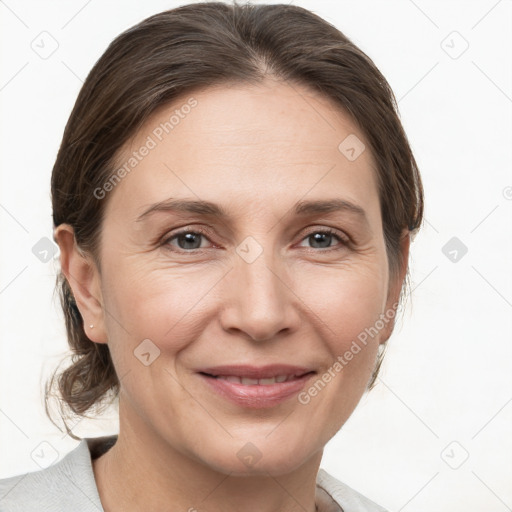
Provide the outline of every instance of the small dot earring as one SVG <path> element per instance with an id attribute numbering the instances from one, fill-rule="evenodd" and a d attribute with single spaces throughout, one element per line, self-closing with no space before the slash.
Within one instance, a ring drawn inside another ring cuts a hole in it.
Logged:
<path id="1" fill-rule="evenodd" d="M 93 326 L 95 325 L 91 324 L 88 326 L 92 329 L 95 327 Z"/>

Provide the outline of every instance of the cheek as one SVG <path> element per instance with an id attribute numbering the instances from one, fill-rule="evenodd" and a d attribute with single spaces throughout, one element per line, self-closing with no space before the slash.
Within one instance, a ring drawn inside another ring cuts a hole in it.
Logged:
<path id="1" fill-rule="evenodd" d="M 217 309 L 221 309 L 223 298 L 226 293 L 233 302 L 233 283 L 226 273 L 228 269 L 218 266 L 169 266 L 163 269 L 140 258 L 140 262 L 130 258 L 115 265 L 106 266 L 103 287 L 107 323 L 111 329 L 120 329 L 125 333 L 167 341 L 172 332 L 178 333 L 183 330 L 185 325 L 192 329 L 195 324 L 203 322 Z M 336 348 L 342 349 L 348 338 L 355 337 L 376 322 L 385 302 L 387 274 L 375 261 L 364 265 L 344 265 L 337 268 L 318 265 L 294 266 L 287 271 L 282 272 L 282 280 L 290 290 L 288 307 L 294 307 L 300 310 L 310 323 L 319 323 L 325 336 Z"/>
<path id="2" fill-rule="evenodd" d="M 319 274 L 310 276 L 301 282 L 299 294 L 312 312 L 310 319 L 316 318 L 314 328 L 316 335 L 329 355 L 318 377 L 315 389 L 305 389 L 304 404 L 310 400 L 317 406 L 325 408 L 325 416 L 332 416 L 334 429 L 346 420 L 364 392 L 375 366 L 382 327 L 380 319 L 385 302 L 387 287 L 387 274 L 381 266 L 375 265 L 365 267 L 364 271 L 360 268 L 345 269 L 333 273 L 331 268 L 328 276 Z"/>
<path id="3" fill-rule="evenodd" d="M 383 310 L 385 305 L 387 289 L 387 273 L 383 265 L 369 264 L 365 266 L 357 267 L 353 266 L 336 269 L 331 268 L 303 273 L 300 280 L 295 282 L 295 292 L 311 311 L 310 317 L 317 317 L 318 325 L 322 327 L 325 339 L 329 341 L 329 345 L 338 352 L 345 349 L 352 339 L 356 339 L 360 334 L 375 324 Z"/>
<path id="4" fill-rule="evenodd" d="M 134 256 L 106 262 L 103 286 L 107 326 L 110 348 L 120 371 L 127 370 L 126 365 L 134 365 L 133 352 L 145 338 L 153 341 L 166 355 L 171 357 L 190 345 L 204 347 L 205 331 L 214 327 L 227 299 L 233 304 L 237 303 L 237 288 L 232 275 L 227 274 L 229 266 L 201 265 L 164 265 L 139 256 Z M 326 364 L 330 365 L 353 347 L 353 342 L 361 339 L 379 318 L 385 298 L 386 276 L 379 259 L 374 257 L 348 261 L 342 265 L 297 264 L 282 270 L 281 277 L 290 291 L 284 294 L 287 307 L 296 308 L 302 320 L 295 335 L 313 339 L 317 348 L 323 353 Z M 378 336 L 367 336 L 364 344 L 359 343 L 361 349 L 344 371 L 358 380 L 367 378 L 372 369 L 378 345 Z"/>
<path id="5" fill-rule="evenodd" d="M 166 350 L 173 352 L 178 351 L 199 333 L 199 324 L 204 318 L 209 295 L 222 277 L 224 272 L 220 269 L 180 268 L 154 268 L 149 264 L 121 264 L 109 269 L 109 278 L 104 287 L 104 294 L 107 324 L 111 345 L 115 345 L 117 340 L 129 338 L 136 344 L 147 338 L 161 345 L 165 339 Z"/>

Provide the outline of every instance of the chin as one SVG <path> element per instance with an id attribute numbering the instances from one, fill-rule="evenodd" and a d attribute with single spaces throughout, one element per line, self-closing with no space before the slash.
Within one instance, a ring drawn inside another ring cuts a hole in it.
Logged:
<path id="1" fill-rule="evenodd" d="M 233 439 L 222 447 L 217 443 L 212 447 L 212 451 L 207 457 L 205 453 L 200 455 L 201 462 L 221 473 L 233 476 L 277 476 L 291 473 L 299 468 L 315 454 L 321 451 L 312 446 L 306 446 L 304 440 L 298 440 L 296 445 L 283 446 L 282 439 L 277 438 L 272 442 L 260 435 L 259 442 L 256 438 L 253 442 Z"/>

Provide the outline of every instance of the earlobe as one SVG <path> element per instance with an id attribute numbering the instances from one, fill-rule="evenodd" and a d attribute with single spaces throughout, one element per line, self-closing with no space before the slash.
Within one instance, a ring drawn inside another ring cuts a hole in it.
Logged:
<path id="1" fill-rule="evenodd" d="M 83 326 L 86 336 L 93 341 L 99 343 L 107 343 L 107 339 L 103 311 L 99 272 L 91 257 L 82 251 L 76 243 L 73 227 L 68 224 L 61 224 L 54 230 L 54 239 L 59 244 L 61 270 L 68 282 L 83 320 Z"/>
<path id="2" fill-rule="evenodd" d="M 405 229 L 402 233 L 400 241 L 400 254 L 399 269 L 396 275 L 390 276 L 387 299 L 384 313 L 385 321 L 385 326 L 381 333 L 380 340 L 381 344 L 386 342 L 392 334 L 394 328 L 397 308 L 399 303 L 400 296 L 408 268 L 409 252 L 411 239 L 409 230 Z"/>

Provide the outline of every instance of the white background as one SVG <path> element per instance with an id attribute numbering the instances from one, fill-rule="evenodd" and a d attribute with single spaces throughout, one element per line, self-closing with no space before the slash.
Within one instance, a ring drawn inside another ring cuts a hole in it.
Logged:
<path id="1" fill-rule="evenodd" d="M 307 7 L 337 26 L 372 58 L 389 81 L 397 97 L 403 123 L 420 166 L 426 193 L 426 223 L 412 246 L 411 269 L 413 294 L 392 338 L 377 388 L 364 397 L 354 415 L 326 448 L 322 468 L 391 511 L 512 511 L 512 278 L 512 174 L 512 4 L 511 0 L 452 1 L 400 0 L 293 1 L 295 5 Z M 1 51 L 0 103 L 2 109 L 0 215 L 2 242 L 0 273 L 0 478 L 40 468 L 31 456 L 43 441 L 48 458 L 63 456 L 78 443 L 57 430 L 44 415 L 42 389 L 45 379 L 67 349 L 63 320 L 53 290 L 58 254 L 46 264 L 36 258 L 31 249 L 43 236 L 51 239 L 50 174 L 67 119 L 85 76 L 113 38 L 148 15 L 185 3 L 153 0 L 101 2 L 97 0 L 27 1 L 0 1 Z M 74 431 L 81 437 L 117 432 L 115 422 L 108 419 L 101 421 L 82 421 Z M 469 249 L 454 263 L 441 250 L 453 236 Z M 32 48 L 45 36 L 46 48 L 59 44 L 55 52 L 44 60 Z"/>

